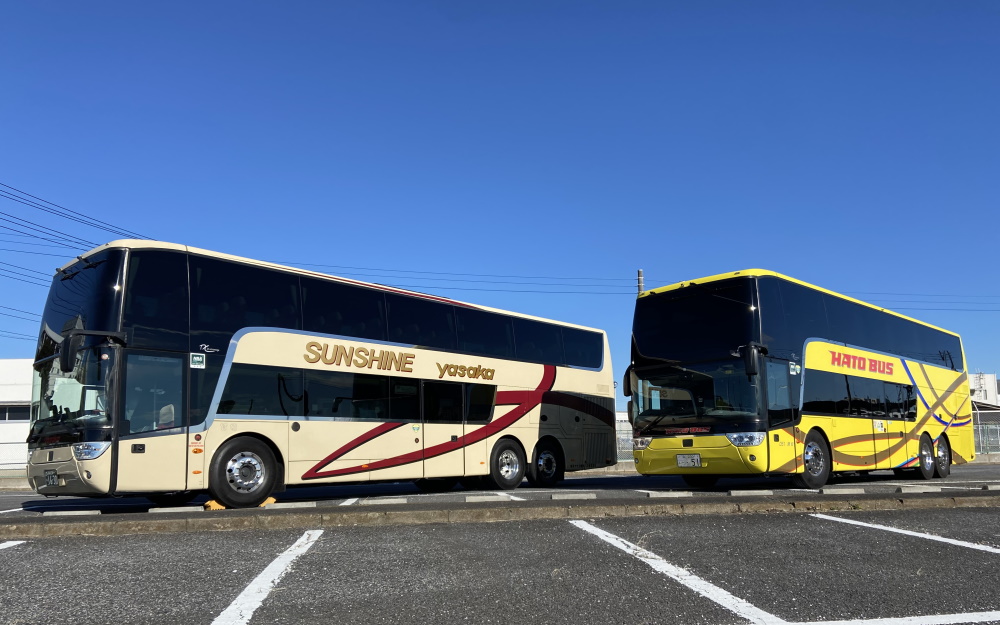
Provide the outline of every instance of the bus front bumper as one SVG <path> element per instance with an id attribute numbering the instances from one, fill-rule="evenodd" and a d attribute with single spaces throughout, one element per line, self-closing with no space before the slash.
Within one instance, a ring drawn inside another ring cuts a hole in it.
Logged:
<path id="1" fill-rule="evenodd" d="M 733 475 L 760 474 L 767 472 L 767 442 L 756 446 L 738 447 L 734 445 L 724 436 L 707 436 L 703 437 L 654 438 L 646 449 L 633 451 L 637 473 L 645 475 Z M 685 447 L 684 440 L 692 441 Z"/>
<path id="2" fill-rule="evenodd" d="M 61 448 L 32 450 L 29 456 L 27 467 L 27 478 L 32 489 L 39 494 L 49 496 L 84 496 L 105 495 L 110 492 L 111 452 L 106 452 L 94 460 L 77 460 L 74 456 L 71 446 Z"/>

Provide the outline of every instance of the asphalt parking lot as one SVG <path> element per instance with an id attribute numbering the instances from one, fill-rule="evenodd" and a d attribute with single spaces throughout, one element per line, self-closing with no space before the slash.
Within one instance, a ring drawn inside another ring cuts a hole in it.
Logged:
<path id="1" fill-rule="evenodd" d="M 69 536 L 0 542 L 0 584 L 5 623 L 250 623 L 512 623 L 758 623 L 774 625 L 800 623 L 900 625 L 904 623 L 1000 623 L 998 507 L 793 514 L 612 517 L 480 523 L 331 527 L 306 530 L 258 530 L 103 536 Z"/>

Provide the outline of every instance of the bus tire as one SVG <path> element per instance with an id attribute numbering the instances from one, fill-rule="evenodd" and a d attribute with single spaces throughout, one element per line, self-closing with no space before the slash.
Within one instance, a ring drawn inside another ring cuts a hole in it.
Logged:
<path id="1" fill-rule="evenodd" d="M 832 458 L 829 447 L 824 437 L 816 430 L 811 430 L 805 438 L 802 460 L 804 467 L 803 473 L 792 475 L 792 482 L 796 487 L 815 490 L 820 488 L 826 484 L 830 477 L 832 468 Z"/>
<path id="2" fill-rule="evenodd" d="M 274 456 L 268 445 L 258 439 L 244 436 L 231 439 L 223 444 L 216 453 L 211 463 L 209 477 L 209 490 L 214 499 L 229 508 L 243 508 L 260 506 L 272 493 L 279 473 Z"/>
<path id="3" fill-rule="evenodd" d="M 517 488 L 523 480 L 526 468 L 525 456 L 519 444 L 510 439 L 502 439 L 496 445 L 491 453 L 489 483 L 493 488 L 503 490 L 511 490 Z"/>
<path id="4" fill-rule="evenodd" d="M 928 434 L 924 433 L 920 438 L 918 455 L 917 476 L 920 479 L 928 480 L 933 478 L 935 473 L 935 457 L 933 444 Z"/>
<path id="5" fill-rule="evenodd" d="M 143 496 L 157 507 L 173 507 L 182 506 L 193 500 L 199 494 L 194 491 L 179 491 L 179 492 L 148 494 Z"/>
<path id="6" fill-rule="evenodd" d="M 687 486 L 694 488 L 710 488 L 714 486 L 720 478 L 716 475 L 682 475 L 681 477 Z"/>
<path id="7" fill-rule="evenodd" d="M 946 435 L 942 433 L 938 440 L 935 458 L 935 477 L 940 478 L 947 478 L 950 474 L 952 460 L 952 456 L 950 447 L 950 443 Z"/>
<path id="8" fill-rule="evenodd" d="M 550 441 L 540 441 L 535 448 L 531 464 L 527 467 L 526 476 L 531 486 L 547 488 L 556 486 L 564 477 L 565 467 L 562 452 L 558 445 Z"/>
<path id="9" fill-rule="evenodd" d="M 458 477 L 446 477 L 444 478 L 425 478 L 414 480 L 414 485 L 423 492 L 428 493 L 442 493 L 452 491 L 459 481 Z"/>

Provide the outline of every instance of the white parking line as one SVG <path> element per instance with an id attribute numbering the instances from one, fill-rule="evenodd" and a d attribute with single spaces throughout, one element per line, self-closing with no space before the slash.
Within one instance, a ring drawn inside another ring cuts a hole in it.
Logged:
<path id="1" fill-rule="evenodd" d="M 760 609 L 682 568 L 669 563 L 659 556 L 621 538 L 580 520 L 574 520 L 570 523 L 647 564 L 656 571 L 684 585 L 710 600 L 746 619 L 753 623 L 764 625 L 786 625 L 788 622 Z"/>
<path id="2" fill-rule="evenodd" d="M 18 509 L 13 509 L 0 511 L 0 514 L 12 512 L 21 511 L 24 509 L 22 508 L 16 508 Z"/>
<path id="3" fill-rule="evenodd" d="M 24 543 L 26 541 L 7 541 L 0 544 L 0 550 L 19 545 Z"/>
<path id="4" fill-rule="evenodd" d="M 347 499 L 339 504 L 341 506 L 347 506 L 352 505 L 358 501 L 358 498 L 349 498 L 351 499 Z"/>
<path id="5" fill-rule="evenodd" d="M 868 523 L 836 517 L 820 514 L 812 514 L 811 516 L 825 520 L 835 521 L 848 524 L 891 532 L 945 543 L 954 545 L 993 553 L 1000 554 L 1000 549 L 979 544 L 956 540 L 934 535 L 904 530 L 882 525 Z"/>
<path id="6" fill-rule="evenodd" d="M 572 520 L 570 523 L 649 565 L 650 567 L 753 623 L 765 625 L 912 625 L 917 622 L 923 625 L 955 625 L 969 623 L 982 623 L 1000 620 L 1000 611 L 934 615 L 921 615 L 917 617 L 909 617 L 797 622 L 789 622 L 760 609 L 682 568 L 669 563 L 659 556 L 619 537 L 580 520 Z M 812 516 L 851 523 L 855 522 L 817 514 Z M 931 537 L 946 542 L 961 542 L 935 537 Z M 969 546 L 982 548 L 978 545 L 965 544 Z M 898 530 L 873 526 L 882 529 Z M 914 533 L 901 531 L 908 534 Z"/>
<path id="7" fill-rule="evenodd" d="M 267 597 L 277 582 L 286 574 L 292 563 L 315 543 L 324 530 L 309 530 L 290 547 L 280 555 L 253 580 L 225 611 L 220 614 L 211 624 L 215 625 L 245 625 Z"/>

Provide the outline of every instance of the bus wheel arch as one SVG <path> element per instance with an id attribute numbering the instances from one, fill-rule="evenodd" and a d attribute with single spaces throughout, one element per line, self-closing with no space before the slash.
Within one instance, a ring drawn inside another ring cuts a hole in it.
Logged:
<path id="1" fill-rule="evenodd" d="M 266 438 L 248 434 L 231 437 L 220 445 L 213 456 L 208 472 L 209 490 L 211 497 L 230 508 L 256 507 L 265 501 L 272 493 L 283 489 L 284 481 L 283 460 L 275 445 Z"/>
<path id="2" fill-rule="evenodd" d="M 939 437 L 935 449 L 935 458 L 934 469 L 935 477 L 940 478 L 945 478 L 950 475 L 952 460 L 950 441 L 946 433 L 942 432 Z"/>
<path id="3" fill-rule="evenodd" d="M 511 490 L 517 488 L 523 480 L 527 466 L 524 449 L 519 441 L 512 437 L 504 437 L 497 441 L 490 455 L 490 471 L 487 477 L 489 485 L 499 490 Z"/>
<path id="4" fill-rule="evenodd" d="M 804 440 L 802 456 L 803 472 L 792 475 L 793 484 L 798 488 L 818 489 L 827 483 L 832 473 L 832 448 L 826 435 L 820 428 L 813 428 L 807 434 Z"/>
<path id="5" fill-rule="evenodd" d="M 565 478 L 565 453 L 558 441 L 554 437 L 546 436 L 538 441 L 533 451 L 531 461 L 526 470 L 526 476 L 530 485 L 537 487 L 553 487 Z"/>

